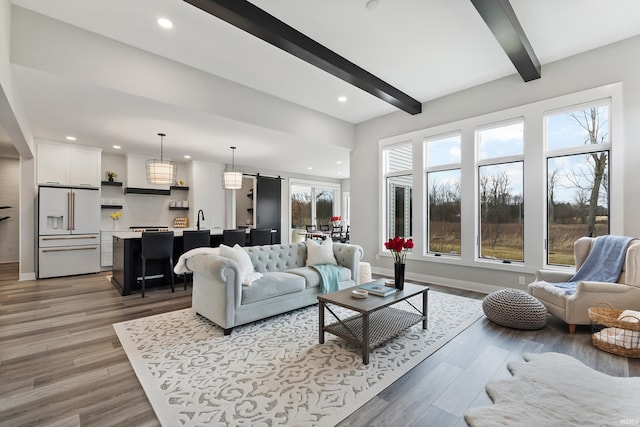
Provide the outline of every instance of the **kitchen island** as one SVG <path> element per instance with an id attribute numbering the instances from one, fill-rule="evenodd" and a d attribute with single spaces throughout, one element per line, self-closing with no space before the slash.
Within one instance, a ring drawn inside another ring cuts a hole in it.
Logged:
<path id="1" fill-rule="evenodd" d="M 114 286 L 123 296 L 131 294 L 133 290 L 141 289 L 138 280 L 142 276 L 141 247 L 142 231 L 113 231 L 113 275 L 111 281 Z M 147 261 L 147 288 L 170 283 L 164 279 L 161 261 Z M 167 229 L 174 232 L 173 260 L 175 265 L 183 251 L 183 244 L 182 233 L 185 229 L 171 229 Z M 222 228 L 210 229 L 211 234 L 210 247 L 218 247 L 222 242 Z"/>

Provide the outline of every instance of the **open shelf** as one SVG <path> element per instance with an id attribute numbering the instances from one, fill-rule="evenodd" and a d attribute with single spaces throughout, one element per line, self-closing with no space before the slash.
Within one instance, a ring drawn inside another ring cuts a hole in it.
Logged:
<path id="1" fill-rule="evenodd" d="M 188 191 L 189 189 L 189 187 L 187 186 L 170 186 L 170 190 L 179 190 Z"/>
<path id="2" fill-rule="evenodd" d="M 122 182 L 112 181 L 101 181 L 101 185 L 104 186 L 111 186 L 122 187 L 123 183 Z"/>
<path id="3" fill-rule="evenodd" d="M 127 194 L 134 194 L 155 195 L 170 195 L 170 190 L 142 188 L 132 187 L 126 187 L 124 191 Z"/>
<path id="4" fill-rule="evenodd" d="M 189 210 L 189 207 L 169 207 L 169 210 Z"/>
<path id="5" fill-rule="evenodd" d="M 123 207 L 123 205 L 101 205 L 101 209 L 122 209 Z"/>

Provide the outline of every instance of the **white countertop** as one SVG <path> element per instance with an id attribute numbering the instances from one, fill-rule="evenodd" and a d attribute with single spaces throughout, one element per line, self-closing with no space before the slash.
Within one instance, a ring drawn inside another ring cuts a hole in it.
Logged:
<path id="1" fill-rule="evenodd" d="M 113 230 L 113 236 L 122 239 L 127 239 L 142 238 L 142 232 L 138 232 L 126 230 Z M 195 228 L 168 228 L 168 231 L 173 231 L 175 236 L 182 236 L 183 230 L 195 230 Z M 209 229 L 211 235 L 222 235 L 224 229 L 220 228 Z M 247 229 L 247 233 L 249 233 L 251 229 Z"/>

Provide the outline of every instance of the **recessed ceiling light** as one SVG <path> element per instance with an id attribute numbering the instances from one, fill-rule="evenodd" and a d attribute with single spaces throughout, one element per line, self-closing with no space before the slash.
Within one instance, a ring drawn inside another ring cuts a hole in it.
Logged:
<path id="1" fill-rule="evenodd" d="M 173 26 L 172 22 L 169 19 L 165 18 L 158 18 L 157 21 L 158 25 L 166 29 L 171 29 Z"/>
<path id="2" fill-rule="evenodd" d="M 72 136 L 66 136 L 66 139 L 72 141 L 76 141 L 77 139 L 76 137 Z"/>
<path id="3" fill-rule="evenodd" d="M 379 0 L 368 0 L 365 5 L 368 10 L 374 10 L 379 4 Z"/>
<path id="4" fill-rule="evenodd" d="M 187 159 L 191 159 L 191 156 L 189 155 L 184 155 L 184 158 Z"/>
<path id="5" fill-rule="evenodd" d="M 347 101 L 347 97 L 345 96 L 339 96 L 338 99 L 339 102 L 343 103 Z"/>
<path id="6" fill-rule="evenodd" d="M 112 148 L 117 149 L 121 149 L 121 146 L 117 145 L 113 145 Z"/>
<path id="7" fill-rule="evenodd" d="M 336 160 L 336 164 L 342 164 L 342 161 L 338 160 L 337 162 Z"/>
<path id="8" fill-rule="evenodd" d="M 307 170 L 311 170 L 314 168 L 311 167 L 307 167 Z"/>
<path id="9" fill-rule="evenodd" d="M 337 172 L 337 175 L 342 175 L 342 172 Z"/>

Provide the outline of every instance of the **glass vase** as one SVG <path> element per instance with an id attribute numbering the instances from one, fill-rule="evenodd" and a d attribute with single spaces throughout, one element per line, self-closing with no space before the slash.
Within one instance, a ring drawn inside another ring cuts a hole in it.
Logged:
<path id="1" fill-rule="evenodd" d="M 394 276 L 395 288 L 399 290 L 403 290 L 404 288 L 405 263 L 394 263 Z"/>

